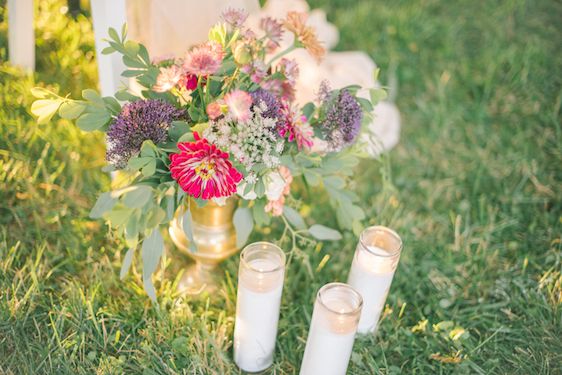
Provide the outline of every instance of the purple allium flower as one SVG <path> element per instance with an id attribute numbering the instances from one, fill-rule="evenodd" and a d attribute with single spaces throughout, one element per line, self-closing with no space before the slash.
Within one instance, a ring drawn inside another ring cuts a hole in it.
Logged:
<path id="1" fill-rule="evenodd" d="M 363 114 L 361 107 L 357 101 L 349 91 L 345 89 L 336 94 L 328 92 L 326 86 L 322 84 L 319 95 L 321 99 L 325 115 L 320 124 L 323 130 L 325 137 L 333 151 L 339 151 L 344 147 L 354 143 L 360 131 Z"/>
<path id="2" fill-rule="evenodd" d="M 262 117 L 268 118 L 275 119 L 279 121 L 282 116 L 281 109 L 281 104 L 274 95 L 267 91 L 260 88 L 255 91 L 250 93 L 252 98 L 253 106 L 259 106 L 264 105 L 266 109 L 262 113 Z"/>
<path id="3" fill-rule="evenodd" d="M 121 169 L 125 168 L 129 159 L 138 154 L 144 141 L 150 140 L 157 144 L 166 140 L 168 128 L 172 121 L 182 118 L 185 114 L 184 111 L 162 100 L 152 99 L 147 100 L 140 100 L 130 103 L 124 105 L 121 112 L 117 117 L 110 125 L 106 135 L 107 145 L 106 160 L 117 168 Z"/>

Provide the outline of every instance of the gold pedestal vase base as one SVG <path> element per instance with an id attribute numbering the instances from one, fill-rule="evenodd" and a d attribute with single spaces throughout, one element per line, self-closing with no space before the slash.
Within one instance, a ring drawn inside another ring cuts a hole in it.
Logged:
<path id="1" fill-rule="evenodd" d="M 184 295 L 197 295 L 203 292 L 212 293 L 219 288 L 221 279 L 220 274 L 220 263 L 237 252 L 236 241 L 236 235 L 233 223 L 233 215 L 236 204 L 235 198 L 228 198 L 223 206 L 210 201 L 204 207 L 198 207 L 194 201 L 189 202 L 188 205 L 180 206 L 176 212 L 169 228 L 170 237 L 179 250 L 193 259 L 195 263 L 186 267 L 178 285 L 178 291 Z M 191 213 L 191 227 L 194 246 L 190 246 L 190 242 L 183 229 L 183 223 L 184 215 L 188 206 Z"/>

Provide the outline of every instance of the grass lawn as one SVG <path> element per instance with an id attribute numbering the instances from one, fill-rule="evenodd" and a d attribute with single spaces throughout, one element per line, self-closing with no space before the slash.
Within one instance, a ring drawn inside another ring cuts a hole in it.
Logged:
<path id="1" fill-rule="evenodd" d="M 401 144 L 390 153 L 392 187 L 382 182 L 380 161 L 365 162 L 357 169 L 357 189 L 368 212 L 368 223 L 386 224 L 402 234 L 405 246 L 378 336 L 356 339 L 349 374 L 562 374 L 562 134 L 560 108 L 562 101 L 562 2 L 543 0 L 469 1 L 425 0 L 421 1 L 313 0 L 311 5 L 324 8 L 341 33 L 340 50 L 366 50 L 382 68 L 382 82 L 397 82 L 396 100 L 404 118 Z M 120 282 L 119 273 L 125 243 L 108 233 L 104 223 L 86 218 L 97 194 L 109 188 L 110 178 L 100 170 L 104 162 L 104 137 L 85 134 L 64 120 L 37 127 L 29 113 L 31 86 L 43 85 L 74 94 L 97 83 L 90 19 L 82 15 L 75 20 L 64 14 L 63 1 L 36 1 L 37 73 L 32 76 L 0 63 L 0 374 L 66 373 L 223 374 L 239 372 L 231 359 L 238 259 L 234 257 L 223 265 L 225 283 L 219 294 L 193 300 L 174 297 L 174 281 L 185 259 L 169 245 L 165 265 L 156 276 L 160 307 L 153 306 L 142 290 L 138 270 Z M 275 361 L 271 374 L 297 374 L 304 349 L 314 296 L 321 285 L 332 280 L 345 281 L 357 239 L 348 232 L 342 242 L 304 250 L 313 272 L 307 270 L 305 258 L 294 257 L 287 271 Z M 7 61 L 6 0 L 0 0 L 0 61 Z M 320 198 L 308 221 L 320 218 L 329 225 L 334 223 Z M 282 227 L 273 226 L 270 233 L 254 233 L 254 239 L 275 239 Z"/>

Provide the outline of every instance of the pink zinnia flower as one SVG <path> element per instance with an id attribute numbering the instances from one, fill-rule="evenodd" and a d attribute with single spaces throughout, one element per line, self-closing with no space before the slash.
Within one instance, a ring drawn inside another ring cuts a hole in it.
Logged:
<path id="1" fill-rule="evenodd" d="M 178 84 L 182 77 L 182 70 L 177 66 L 173 65 L 166 68 L 164 67 L 160 68 L 160 72 L 157 78 L 156 84 L 153 86 L 153 90 L 157 92 L 164 92 L 168 91 L 174 87 Z"/>
<path id="2" fill-rule="evenodd" d="M 206 76 L 216 73 L 220 68 L 224 53 L 220 44 L 213 42 L 209 42 L 193 48 L 187 53 L 184 60 L 183 67 L 187 72 L 198 76 L 202 75 Z"/>
<path id="3" fill-rule="evenodd" d="M 252 99 L 250 95 L 246 92 L 241 90 L 235 90 L 225 95 L 224 100 L 227 106 L 228 106 L 229 112 L 234 118 L 240 122 L 244 122 L 249 120 L 251 112 L 250 109 L 252 103 Z"/>
<path id="4" fill-rule="evenodd" d="M 178 143 L 180 153 L 172 154 L 170 157 L 171 162 L 170 167 L 172 178 L 176 180 L 183 190 L 188 194 L 196 198 L 209 199 L 214 198 L 227 197 L 235 193 L 237 184 L 242 180 L 242 174 L 237 170 L 233 166 L 229 159 L 229 154 L 222 151 L 214 145 L 208 143 L 207 139 L 201 139 L 197 133 L 194 133 L 195 137 L 195 141 Z"/>

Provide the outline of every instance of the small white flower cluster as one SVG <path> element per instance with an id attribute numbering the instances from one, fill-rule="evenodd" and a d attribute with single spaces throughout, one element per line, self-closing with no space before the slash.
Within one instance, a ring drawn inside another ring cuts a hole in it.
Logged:
<path id="1" fill-rule="evenodd" d="M 249 171 L 257 164 L 261 164 L 270 169 L 280 166 L 280 156 L 284 148 L 284 140 L 278 136 L 276 129 L 276 120 L 274 119 L 263 117 L 262 114 L 265 110 L 263 101 L 259 107 L 254 105 L 252 117 L 248 121 L 240 123 L 236 121 L 228 115 L 216 121 L 211 121 L 209 126 L 204 132 L 204 137 L 211 143 L 228 152 Z"/>

